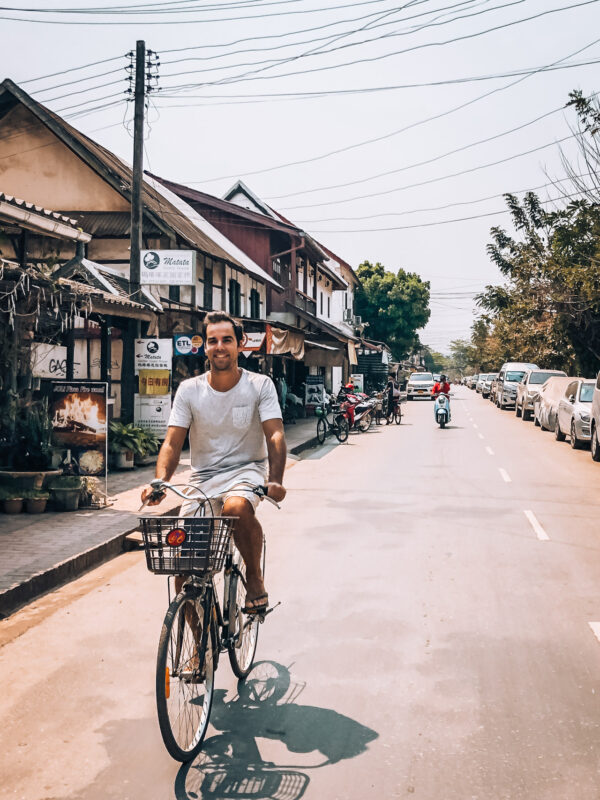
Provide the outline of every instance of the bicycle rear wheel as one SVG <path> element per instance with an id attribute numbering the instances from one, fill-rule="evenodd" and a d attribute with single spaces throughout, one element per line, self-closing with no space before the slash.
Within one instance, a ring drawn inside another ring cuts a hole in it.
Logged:
<path id="1" fill-rule="evenodd" d="M 191 595 L 183 591 L 177 595 L 170 605 L 164 620 L 158 647 L 156 679 L 156 695 L 159 724 L 164 743 L 170 755 L 176 760 L 183 762 L 193 759 L 200 750 L 208 725 L 214 692 L 214 671 L 213 644 L 210 629 L 203 637 L 203 627 L 209 624 L 210 616 L 205 607 L 210 601 L 211 593 L 207 592 L 199 608 Z"/>
<path id="2" fill-rule="evenodd" d="M 245 604 L 246 588 L 238 575 L 232 573 L 229 586 L 228 613 L 228 635 L 229 643 L 228 652 L 231 666 L 234 673 L 238 679 L 244 679 L 252 669 L 257 646 L 259 621 L 258 616 L 244 615 L 242 609 Z M 244 577 L 246 569 L 242 557 L 237 552 L 237 568 Z M 265 573 L 266 544 L 263 536 L 262 567 L 263 578 Z"/>
<path id="3" fill-rule="evenodd" d="M 394 420 L 397 425 L 400 425 L 401 423 L 402 418 L 402 414 L 400 406 L 398 406 L 398 407 L 394 412 Z"/>

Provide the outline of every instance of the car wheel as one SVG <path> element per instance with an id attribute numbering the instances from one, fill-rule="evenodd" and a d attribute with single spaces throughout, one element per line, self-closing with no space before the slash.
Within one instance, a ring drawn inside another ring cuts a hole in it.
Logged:
<path id="1" fill-rule="evenodd" d="M 522 416 L 522 410 L 516 402 L 515 405 L 515 415 L 518 419 L 519 418 Z"/>
<path id="2" fill-rule="evenodd" d="M 570 429 L 570 444 L 572 449 L 581 449 L 581 440 L 579 440 L 576 434 L 575 421 L 576 420 L 572 419 Z"/>
<path id="3" fill-rule="evenodd" d="M 597 429 L 598 428 L 594 427 L 592 432 L 591 443 L 591 453 L 592 459 L 596 462 L 600 462 L 600 443 L 598 440 L 598 436 Z"/>
<path id="4" fill-rule="evenodd" d="M 526 409 L 522 409 L 522 420 L 527 421 L 531 420 L 531 410 Z"/>
<path id="5" fill-rule="evenodd" d="M 537 415 L 534 410 L 534 425 L 537 427 L 541 427 L 541 424 Z"/>
<path id="6" fill-rule="evenodd" d="M 559 424 L 558 417 L 555 424 L 555 439 L 557 442 L 561 442 L 565 441 L 566 437 L 566 436 L 562 431 Z"/>

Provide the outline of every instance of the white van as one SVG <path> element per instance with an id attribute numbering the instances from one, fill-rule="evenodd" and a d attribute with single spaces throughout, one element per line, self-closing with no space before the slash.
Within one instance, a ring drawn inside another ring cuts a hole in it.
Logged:
<path id="1" fill-rule="evenodd" d="M 591 418 L 591 451 L 592 459 L 597 462 L 600 461 L 600 441 L 599 437 L 600 419 L 600 372 L 597 377 L 596 385 L 594 391 L 592 403 Z"/>
<path id="2" fill-rule="evenodd" d="M 498 408 L 503 409 L 509 406 L 516 406 L 517 386 L 522 380 L 527 370 L 539 368 L 536 364 L 521 362 L 507 362 L 503 364 L 496 380 L 496 385 L 494 402 Z"/>

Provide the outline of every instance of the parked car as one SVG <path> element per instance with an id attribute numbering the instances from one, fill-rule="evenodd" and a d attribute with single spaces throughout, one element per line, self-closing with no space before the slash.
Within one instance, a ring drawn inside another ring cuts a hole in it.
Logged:
<path id="1" fill-rule="evenodd" d="M 490 386 L 490 390 L 488 398 L 491 402 L 495 402 L 499 373 L 497 373 L 491 381 Z"/>
<path id="2" fill-rule="evenodd" d="M 534 421 L 536 426 L 540 426 L 543 430 L 554 431 L 557 422 L 559 402 L 563 395 L 566 388 L 573 379 L 572 377 L 552 376 L 544 383 L 534 401 Z"/>
<path id="3" fill-rule="evenodd" d="M 592 403 L 591 424 L 591 453 L 593 460 L 597 462 L 600 461 L 600 441 L 598 437 L 598 432 L 600 424 L 600 374 L 599 372 L 594 391 Z"/>
<path id="4" fill-rule="evenodd" d="M 559 403 L 557 424 L 555 428 L 555 438 L 559 441 L 564 441 L 566 436 L 570 436 L 570 444 L 573 449 L 578 449 L 591 441 L 591 409 L 595 385 L 593 381 L 578 378 L 568 384 Z"/>
<path id="5" fill-rule="evenodd" d="M 525 420 L 531 419 L 534 405 L 534 400 L 539 391 L 540 387 L 545 383 L 547 379 L 553 376 L 566 376 L 565 371 L 552 370 L 528 369 L 517 389 L 515 408 L 515 413 L 517 417 L 521 417 Z"/>
<path id="6" fill-rule="evenodd" d="M 483 373 L 478 376 L 478 379 L 475 388 L 476 393 L 481 393 L 483 385 L 487 377 L 487 374 Z"/>
<path id="7" fill-rule="evenodd" d="M 410 375 L 407 384 L 406 391 L 408 400 L 412 400 L 416 397 L 425 397 L 432 398 L 432 390 L 434 386 L 433 374 L 429 372 L 415 372 Z"/>
<path id="8" fill-rule="evenodd" d="M 484 381 L 482 386 L 481 393 L 483 398 L 489 398 L 492 388 L 494 381 L 498 377 L 498 373 L 488 373 Z"/>
<path id="9" fill-rule="evenodd" d="M 524 377 L 526 370 L 533 369 L 538 369 L 536 364 L 521 362 L 506 362 L 502 367 L 498 375 L 494 397 L 494 401 L 497 407 L 501 409 L 516 404 L 517 387 Z"/>
<path id="10" fill-rule="evenodd" d="M 473 389 L 475 388 L 479 375 L 472 375 L 468 380 L 467 384 L 468 388 Z"/>

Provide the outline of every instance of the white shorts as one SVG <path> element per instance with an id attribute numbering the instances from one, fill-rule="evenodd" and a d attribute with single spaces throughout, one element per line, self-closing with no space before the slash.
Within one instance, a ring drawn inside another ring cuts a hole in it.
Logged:
<path id="1" fill-rule="evenodd" d="M 190 484 L 201 490 L 211 501 L 206 504 L 205 515 L 220 516 L 225 501 L 231 497 L 243 497 L 256 509 L 260 500 L 259 496 L 252 491 L 251 487 L 245 484 L 249 483 L 253 486 L 264 486 L 266 479 L 263 471 L 251 465 L 232 472 L 216 475 L 202 482 L 191 480 Z M 197 516 L 202 506 L 202 501 L 194 499 L 182 502 L 180 516 Z"/>

